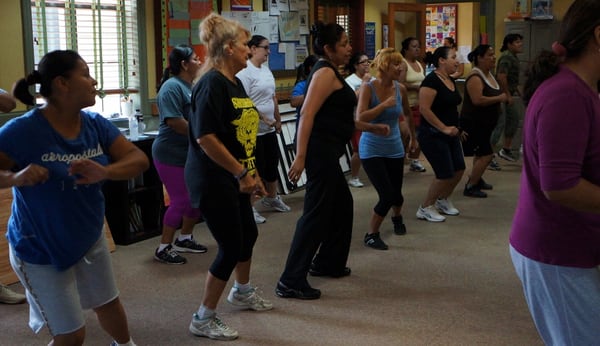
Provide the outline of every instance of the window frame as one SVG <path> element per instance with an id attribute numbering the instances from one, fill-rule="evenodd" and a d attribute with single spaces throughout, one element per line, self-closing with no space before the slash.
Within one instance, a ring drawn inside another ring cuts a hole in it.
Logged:
<path id="1" fill-rule="evenodd" d="M 138 69 L 139 89 L 135 88 L 128 88 L 128 94 L 136 95 L 137 101 L 135 107 L 140 109 L 145 114 L 151 114 L 151 107 L 148 101 L 149 98 L 147 78 L 142 77 L 147 74 L 147 68 L 148 64 L 146 43 L 146 13 L 144 4 L 144 0 L 130 0 L 136 4 L 136 12 L 134 15 L 137 21 L 137 33 Z M 34 38 L 33 27 L 32 4 L 32 0 L 21 0 L 22 24 L 23 38 L 25 76 L 35 69 Z M 110 89 L 105 91 L 105 95 L 124 95 L 123 89 Z M 111 103 L 119 101 L 110 101 L 112 108 L 120 107 Z M 35 88 L 31 87 L 31 92 L 35 93 Z M 103 112 L 104 117 L 111 115 Z M 94 69 L 90 66 L 93 74 Z"/>

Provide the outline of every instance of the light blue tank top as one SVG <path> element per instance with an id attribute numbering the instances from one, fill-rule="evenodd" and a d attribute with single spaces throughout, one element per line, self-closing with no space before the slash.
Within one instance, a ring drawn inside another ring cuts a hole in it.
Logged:
<path id="1" fill-rule="evenodd" d="M 359 155 L 361 159 L 366 159 L 376 157 L 399 158 L 404 157 L 405 153 L 400 133 L 399 124 L 399 118 L 402 113 L 402 99 L 399 88 L 398 82 L 394 81 L 396 93 L 396 105 L 392 107 L 387 108 L 369 123 L 378 124 L 387 124 L 390 128 L 390 134 L 386 136 L 377 135 L 369 132 L 363 132 L 360 139 L 359 146 Z M 369 108 L 372 108 L 381 103 L 376 94 L 374 87 L 370 81 L 368 84 L 371 89 L 371 98 Z"/>

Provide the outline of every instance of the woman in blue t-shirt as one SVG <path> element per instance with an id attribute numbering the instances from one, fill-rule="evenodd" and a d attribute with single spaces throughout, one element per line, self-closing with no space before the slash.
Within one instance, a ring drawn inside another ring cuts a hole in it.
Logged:
<path id="1" fill-rule="evenodd" d="M 83 344 L 85 337 L 85 315 L 83 309 L 94 309 L 102 327 L 121 345 L 134 345 L 129 334 L 126 315 L 119 299 L 106 240 L 103 233 L 105 203 L 101 188 L 104 180 L 125 180 L 141 174 L 149 165 L 146 155 L 123 136 L 115 126 L 102 116 L 81 109 L 94 105 L 97 94 L 97 82 L 90 74 L 88 66 L 78 53 L 69 50 L 63 51 L 58 50 L 46 54 L 39 63 L 38 69 L 16 83 L 14 95 L 23 103 L 34 106 L 35 98 L 28 92 L 29 85 L 40 84 L 39 92 L 46 100 L 46 104 L 6 123 L 0 130 L 0 167 L 3 171 L 0 187 L 13 187 L 13 199 L 12 212 L 7 225 L 11 265 L 25 288 L 30 308 L 30 327 L 36 332 L 47 326 L 55 344 Z"/>
<path id="2" fill-rule="evenodd" d="M 164 215 L 161 241 L 154 254 L 155 261 L 170 264 L 183 264 L 188 261 L 177 252 L 203 253 L 207 251 L 206 247 L 196 242 L 192 235 L 193 228 L 201 215 L 199 209 L 191 206 L 189 195 L 186 188 L 184 178 L 184 168 L 187 157 L 189 143 L 188 138 L 188 122 L 191 104 L 191 94 L 192 82 L 198 75 L 200 67 L 200 60 L 191 47 L 185 45 L 181 45 L 174 48 L 169 55 L 169 66 L 164 72 L 158 92 L 157 99 L 160 121 L 158 135 L 153 142 L 152 149 L 153 162 L 169 196 L 170 204 Z M 173 245 L 175 231 L 181 226 L 181 231 Z"/>
<path id="3" fill-rule="evenodd" d="M 297 112 L 296 119 L 296 129 L 294 137 L 294 150 L 295 146 L 297 134 L 297 130 L 299 122 L 301 109 L 304 102 L 306 91 L 306 87 L 307 79 L 313 67 L 319 58 L 315 55 L 310 55 L 305 58 L 302 64 L 298 66 L 297 71 L 297 76 L 294 87 L 291 94 L 290 99 L 290 105 L 296 108 Z"/>

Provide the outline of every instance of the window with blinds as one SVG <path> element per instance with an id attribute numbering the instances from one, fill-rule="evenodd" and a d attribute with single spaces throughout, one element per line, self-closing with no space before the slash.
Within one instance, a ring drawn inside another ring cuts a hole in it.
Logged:
<path id="1" fill-rule="evenodd" d="M 99 95 L 94 106 L 89 108 L 106 116 L 119 112 L 120 99 L 125 96 L 132 97 L 135 105 L 139 105 L 138 93 L 140 88 L 139 71 L 139 53 L 136 0 L 30 0 L 31 7 L 33 59 L 36 70 L 40 60 L 48 51 L 70 49 L 77 51 L 89 65 L 91 75 L 98 81 Z"/>
<path id="2" fill-rule="evenodd" d="M 331 0 L 319 0 L 317 3 L 317 19 L 325 23 L 331 23 L 335 22 L 344 28 L 352 44 L 352 27 L 350 21 L 351 7 L 349 1 Z"/>

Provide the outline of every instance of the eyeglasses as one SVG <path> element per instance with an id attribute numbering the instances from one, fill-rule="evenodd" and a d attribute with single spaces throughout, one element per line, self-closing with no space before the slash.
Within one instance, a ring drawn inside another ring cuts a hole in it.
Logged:
<path id="1" fill-rule="evenodd" d="M 367 58 L 367 60 L 363 60 L 358 62 L 357 64 L 370 64 L 370 62 Z"/>
<path id="2" fill-rule="evenodd" d="M 266 50 L 270 50 L 270 46 L 268 45 L 265 45 L 261 46 L 255 46 L 258 48 L 262 48 Z"/>

